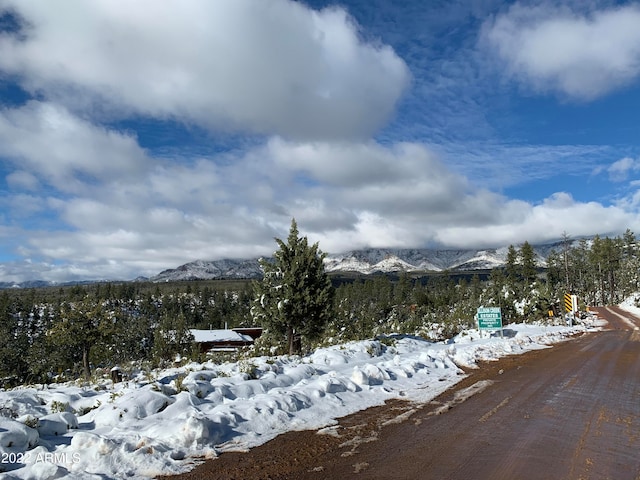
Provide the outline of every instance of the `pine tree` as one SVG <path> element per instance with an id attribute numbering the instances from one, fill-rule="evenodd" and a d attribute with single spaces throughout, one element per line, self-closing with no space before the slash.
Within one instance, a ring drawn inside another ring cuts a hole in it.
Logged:
<path id="1" fill-rule="evenodd" d="M 91 372 L 91 352 L 94 345 L 104 339 L 106 334 L 107 317 L 101 301 L 86 296 L 85 298 L 76 301 L 62 303 L 59 320 L 55 322 L 50 331 L 49 340 L 62 350 L 68 352 L 68 356 L 74 357 L 78 354 L 81 354 L 82 370 L 85 377 L 89 379 Z"/>
<path id="2" fill-rule="evenodd" d="M 547 266 L 546 275 L 547 284 L 552 291 L 560 290 L 564 280 L 564 264 L 560 253 L 553 248 L 547 256 L 546 262 Z"/>
<path id="3" fill-rule="evenodd" d="M 571 292 L 574 287 L 571 282 L 570 271 L 570 259 L 569 261 L 571 250 L 571 241 L 570 237 L 567 232 L 563 232 L 562 237 L 562 257 L 564 272 L 564 288 L 566 292 Z"/>
<path id="4" fill-rule="evenodd" d="M 188 356 L 192 351 L 194 347 L 194 338 L 187 324 L 184 314 L 180 312 L 176 315 L 165 312 L 162 316 L 159 324 L 154 333 L 154 342 L 152 351 L 154 359 L 157 363 L 177 357 Z"/>
<path id="5" fill-rule="evenodd" d="M 585 302 L 592 304 L 597 303 L 597 279 L 595 273 L 596 271 L 590 261 L 590 249 L 589 242 L 585 239 L 581 239 L 576 247 L 572 247 L 568 254 L 568 268 L 571 273 L 571 289 L 566 289 L 561 293 L 572 293 L 584 298 Z"/>
<path id="6" fill-rule="evenodd" d="M 519 278 L 518 253 L 516 249 L 513 245 L 509 245 L 505 265 L 505 271 L 504 273 L 507 281 L 512 288 L 513 289 Z"/>
<path id="7" fill-rule="evenodd" d="M 519 254 L 520 260 L 520 268 L 523 285 L 526 290 L 530 289 L 531 285 L 536 279 L 537 275 L 537 271 L 535 253 L 533 248 L 526 240 L 522 246 L 521 246 Z"/>
<path id="8" fill-rule="evenodd" d="M 596 235 L 593 240 L 589 258 L 593 268 L 596 272 L 597 284 L 597 289 L 600 296 L 600 303 L 603 305 L 619 301 L 617 288 L 617 276 L 622 257 L 621 239 L 611 239 L 607 237 L 603 239 Z"/>
<path id="9" fill-rule="evenodd" d="M 2 338 L 0 345 L 0 387 L 10 385 L 24 381 L 27 371 L 27 365 L 23 354 L 28 347 L 28 340 L 25 329 L 25 323 L 28 318 L 20 318 L 20 312 L 16 312 L 7 293 L 3 292 L 0 296 L 0 338 Z"/>
<path id="10" fill-rule="evenodd" d="M 317 243 L 309 247 L 307 237 L 300 237 L 295 219 L 293 218 L 287 242 L 275 238 L 279 248 L 273 261 L 261 260 L 261 265 L 264 272 L 263 280 L 254 284 L 254 299 L 251 311 L 254 320 L 261 322 L 268 331 L 286 336 L 289 354 L 299 353 L 300 345 L 298 341 L 303 337 L 307 340 L 312 340 L 318 337 L 331 317 L 333 288 L 324 268 L 323 260 L 326 255 L 320 251 Z"/>
<path id="11" fill-rule="evenodd" d="M 636 238 L 634 233 L 628 228 L 621 239 L 622 256 L 619 277 L 619 284 L 623 298 L 638 290 L 640 284 L 638 276 L 640 269 L 640 257 Z"/>

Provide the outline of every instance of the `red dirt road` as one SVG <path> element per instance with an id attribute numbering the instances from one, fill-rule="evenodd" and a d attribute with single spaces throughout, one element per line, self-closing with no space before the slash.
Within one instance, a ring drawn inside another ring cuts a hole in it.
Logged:
<path id="1" fill-rule="evenodd" d="M 424 405 L 397 401 L 341 419 L 340 425 L 321 432 L 295 432 L 282 435 L 270 442 L 247 453 L 226 453 L 201 465 L 188 474 L 170 478 L 193 479 L 465 479 L 577 479 L 640 480 L 640 320 L 614 307 L 595 310 L 610 323 L 604 332 L 586 334 L 552 348 L 510 357 L 486 364 L 432 402 Z"/>

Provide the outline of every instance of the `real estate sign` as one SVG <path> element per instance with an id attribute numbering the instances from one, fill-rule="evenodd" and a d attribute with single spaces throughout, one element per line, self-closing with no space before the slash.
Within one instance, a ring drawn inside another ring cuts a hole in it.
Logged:
<path id="1" fill-rule="evenodd" d="M 490 329 L 494 330 L 502 328 L 502 320 L 501 311 L 499 307 L 482 307 L 477 309 L 477 320 L 479 329 Z"/>

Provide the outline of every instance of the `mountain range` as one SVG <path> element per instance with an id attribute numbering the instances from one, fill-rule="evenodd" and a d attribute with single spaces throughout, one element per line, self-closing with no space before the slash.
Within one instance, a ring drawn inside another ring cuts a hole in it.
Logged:
<path id="1" fill-rule="evenodd" d="M 328 273 L 343 272 L 353 272 L 364 274 L 410 272 L 468 271 L 492 269 L 506 265 L 508 246 L 496 249 L 394 249 L 374 248 L 352 251 L 340 254 L 329 254 L 325 259 L 325 268 Z M 166 270 L 148 279 L 153 282 L 163 282 L 193 280 L 220 279 L 260 278 L 262 274 L 258 259 L 244 260 L 225 259 L 212 261 L 197 260 L 173 269 Z M 546 266 L 546 258 L 553 249 L 560 250 L 561 243 L 534 246 L 537 265 L 541 267 Z"/>
<path id="2" fill-rule="evenodd" d="M 437 272 L 447 270 L 452 272 L 482 270 L 488 270 L 506 265 L 508 246 L 495 249 L 402 249 L 372 248 L 352 251 L 340 254 L 328 254 L 325 259 L 325 270 L 330 273 L 349 272 L 363 274 L 412 272 Z M 152 277 L 138 277 L 134 281 L 168 282 L 177 281 L 220 279 L 248 279 L 261 278 L 262 272 L 258 259 L 248 259 L 196 260 L 172 269 L 167 269 Z M 17 283 L 11 282 L 0 282 L 0 289 L 9 288 L 33 288 L 77 284 L 94 283 L 89 281 L 69 282 L 63 284 L 38 280 Z M 562 242 L 555 243 L 533 246 L 538 266 L 545 267 L 547 257 L 552 250 L 561 250 Z"/>

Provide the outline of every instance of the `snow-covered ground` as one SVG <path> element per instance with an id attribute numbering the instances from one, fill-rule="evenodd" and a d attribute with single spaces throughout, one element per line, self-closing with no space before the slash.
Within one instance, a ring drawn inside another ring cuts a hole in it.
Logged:
<path id="1" fill-rule="evenodd" d="M 638 299 L 640 299 L 640 294 L 636 294 L 629 297 L 618 306 L 624 310 L 625 310 L 638 317 L 640 317 L 640 307 L 636 306 Z M 630 323 L 630 327 L 631 326 L 637 329 L 633 323 Z"/>
<path id="2" fill-rule="evenodd" d="M 432 343 L 415 337 L 399 336 L 377 341 L 362 341 L 320 349 L 306 357 L 262 357 L 218 365 L 212 363 L 192 364 L 148 374 L 138 373 L 126 381 L 114 384 L 108 380 L 96 385 L 59 384 L 24 387 L 0 392 L 0 473 L 2 479 L 67 479 L 146 478 L 189 470 L 195 462 L 231 450 L 246 450 L 263 443 L 286 431 L 321 428 L 335 423 L 337 418 L 394 398 L 427 402 L 463 378 L 461 366 L 474 367 L 478 362 L 546 347 L 585 330 L 598 327 L 597 320 L 591 319 L 584 324 L 572 327 L 512 324 L 504 330 L 504 338 L 475 330 L 466 331 L 448 342 Z"/>

